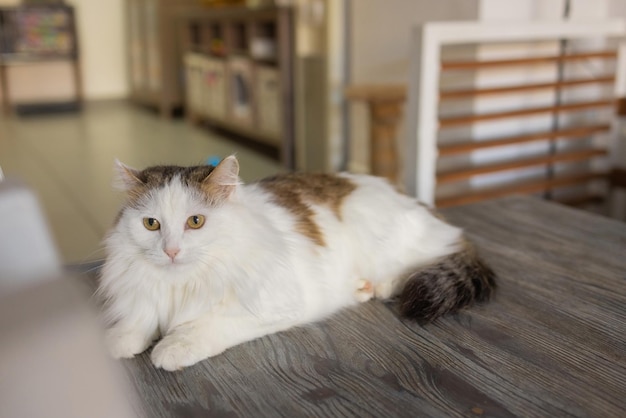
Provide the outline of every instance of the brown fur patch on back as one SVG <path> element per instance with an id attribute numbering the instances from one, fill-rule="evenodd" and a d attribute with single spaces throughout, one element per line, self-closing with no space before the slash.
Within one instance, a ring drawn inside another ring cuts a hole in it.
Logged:
<path id="1" fill-rule="evenodd" d="M 268 191 L 272 193 L 277 204 L 287 209 L 297 217 L 297 230 L 309 238 L 318 245 L 325 246 L 324 237 L 319 227 L 314 220 L 314 212 L 309 205 L 313 204 L 326 205 L 334 212 L 338 219 L 341 219 L 341 206 L 344 198 L 356 189 L 356 185 L 351 182 L 346 178 L 331 174 L 318 174 L 293 173 L 280 175 L 261 180 L 259 184 Z"/>

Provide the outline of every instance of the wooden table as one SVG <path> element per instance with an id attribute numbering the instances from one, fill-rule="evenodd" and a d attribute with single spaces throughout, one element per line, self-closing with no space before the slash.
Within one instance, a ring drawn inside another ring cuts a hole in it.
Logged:
<path id="1" fill-rule="evenodd" d="M 153 368 L 147 354 L 123 362 L 142 399 L 148 416 L 202 417 L 207 416 L 361 417 L 550 416 L 625 417 L 626 403 L 626 224 L 527 197 L 513 197 L 444 210 L 449 221 L 464 227 L 499 276 L 499 288 L 495 301 L 423 327 L 398 318 L 392 306 L 374 300 L 311 326 L 295 329 L 235 347 L 223 354 L 174 374 Z"/>

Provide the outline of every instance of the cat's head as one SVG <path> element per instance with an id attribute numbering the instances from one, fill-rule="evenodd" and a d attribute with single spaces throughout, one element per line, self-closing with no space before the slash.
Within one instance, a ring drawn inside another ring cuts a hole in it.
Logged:
<path id="1" fill-rule="evenodd" d="M 120 213 L 114 229 L 116 240 L 115 245 L 123 245 L 125 251 L 129 256 L 142 258 L 150 263 L 161 267 L 182 269 L 197 264 L 216 234 L 222 233 L 224 221 L 220 218 L 220 209 L 234 198 L 236 188 L 240 182 L 238 177 L 239 165 L 235 156 L 229 156 L 215 167 L 207 166 L 182 167 L 176 166 L 154 166 L 139 171 L 116 161 L 117 181 L 119 187 L 127 193 L 126 204 Z"/>

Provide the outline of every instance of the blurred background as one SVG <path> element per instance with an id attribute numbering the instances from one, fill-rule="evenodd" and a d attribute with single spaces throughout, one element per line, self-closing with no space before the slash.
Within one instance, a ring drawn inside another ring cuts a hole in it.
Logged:
<path id="1" fill-rule="evenodd" d="M 626 2 L 619 0 L 290 0 L 211 1 L 207 0 L 112 0 L 22 1 L 0 0 L 1 60 L 0 164 L 6 178 L 19 178 L 37 195 L 64 265 L 90 263 L 102 259 L 100 244 L 124 197 L 111 189 L 113 158 L 139 168 L 154 164 L 203 164 L 236 152 L 241 162 L 243 179 L 248 182 L 283 170 L 350 171 L 385 176 L 405 190 L 440 208 L 515 193 L 529 193 L 620 218 L 624 211 L 620 204 L 606 200 L 618 175 L 615 170 L 624 159 L 621 109 L 615 106 L 623 94 L 624 67 L 620 57 L 621 25 L 614 20 L 626 18 Z M 441 94 L 435 103 L 439 127 L 436 140 L 439 151 L 431 173 L 419 173 L 412 145 L 421 140 L 406 126 L 414 115 L 415 104 L 423 99 L 418 84 L 421 47 L 416 37 L 423 23 L 458 21 L 485 24 L 553 24 L 586 22 L 596 29 L 615 25 L 615 32 L 586 33 L 585 39 L 546 39 L 503 43 L 493 38 L 481 44 L 459 42 L 441 47 L 441 60 L 464 64 L 441 72 L 436 82 Z M 415 176 L 430 176 L 436 190 L 426 193 L 414 188 Z M 479 61 L 512 61 L 494 68 Z"/>
<path id="2" fill-rule="evenodd" d="M 426 203 L 441 208 L 521 193 L 626 220 L 626 1 L 622 0 L 95 0 L 0 0 L 0 334 L 0 382 L 0 417 L 135 416 L 135 399 L 123 376 L 106 357 L 97 323 L 85 301 L 93 291 L 94 281 L 67 279 L 73 275 L 93 280 L 103 258 L 101 242 L 125 198 L 111 188 L 114 158 L 137 168 L 157 164 L 214 164 L 226 155 L 236 153 L 245 183 L 282 171 L 348 171 L 379 175 Z"/>

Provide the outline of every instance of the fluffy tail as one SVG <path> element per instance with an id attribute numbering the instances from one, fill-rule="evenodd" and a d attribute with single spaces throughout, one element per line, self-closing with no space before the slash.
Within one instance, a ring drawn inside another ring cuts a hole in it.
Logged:
<path id="1" fill-rule="evenodd" d="M 399 296 L 399 303 L 400 313 L 404 316 L 415 319 L 421 323 L 427 323 L 445 314 L 455 312 L 464 307 L 489 300 L 496 288 L 495 275 L 491 269 L 480 259 L 471 245 L 467 242 L 461 251 L 450 255 L 429 266 L 414 273 L 410 276 Z"/>

